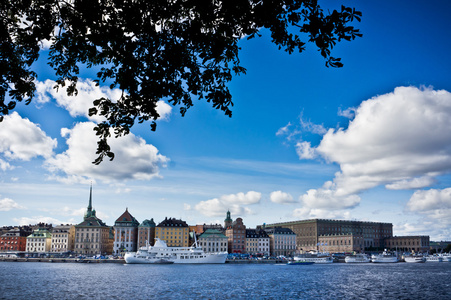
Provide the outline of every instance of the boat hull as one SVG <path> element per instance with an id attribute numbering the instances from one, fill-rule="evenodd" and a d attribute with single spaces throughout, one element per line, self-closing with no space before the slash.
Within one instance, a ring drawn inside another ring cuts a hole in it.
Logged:
<path id="1" fill-rule="evenodd" d="M 408 263 L 422 263 L 426 262 L 426 258 L 422 256 L 418 257 L 412 257 L 406 256 L 405 258 L 404 256 L 404 261 Z"/>

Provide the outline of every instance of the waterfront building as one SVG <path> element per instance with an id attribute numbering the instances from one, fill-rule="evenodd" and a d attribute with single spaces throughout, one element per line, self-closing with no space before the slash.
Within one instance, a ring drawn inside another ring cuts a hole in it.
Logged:
<path id="1" fill-rule="evenodd" d="M 264 225 L 265 228 L 274 228 L 278 227 L 291 229 L 296 235 L 296 245 L 298 251 L 302 251 L 319 250 L 320 246 L 320 237 L 327 239 L 328 235 L 352 235 L 362 240 L 355 244 L 358 248 L 351 251 L 358 251 L 358 249 L 384 249 L 384 239 L 388 238 L 393 236 L 393 225 L 389 223 L 370 222 L 341 220 L 315 219 L 304 220 L 269 224 Z M 331 252 L 329 248 L 331 244 L 327 244 L 326 251 Z"/>
<path id="2" fill-rule="evenodd" d="M 264 229 L 268 235 L 270 239 L 270 251 L 272 256 L 285 256 L 289 257 L 293 256 L 296 252 L 296 234 L 292 230 L 288 228 L 283 228 L 278 227 L 274 228 Z"/>
<path id="3" fill-rule="evenodd" d="M 264 255 L 270 255 L 270 238 L 267 233 L 263 230 L 259 229 L 246 229 L 246 244 L 245 248 L 247 253 L 253 255 L 259 254 Z"/>
<path id="4" fill-rule="evenodd" d="M 228 253 L 245 253 L 246 241 L 246 227 L 243 223 L 243 218 L 238 218 L 233 222 L 225 229 L 225 234 L 228 238 Z M 230 212 L 227 212 L 227 218 L 231 217 L 230 216 Z"/>
<path id="5" fill-rule="evenodd" d="M 198 241 L 199 246 L 202 247 L 203 251 L 206 252 L 227 252 L 228 250 L 228 241 L 227 243 L 228 238 L 220 231 L 216 229 L 207 229 L 206 231 L 199 236 Z"/>
<path id="6" fill-rule="evenodd" d="M 146 241 L 152 246 L 154 245 L 155 239 L 155 229 L 156 225 L 152 217 L 151 220 L 145 219 L 138 227 L 138 248 L 146 246 Z"/>
<path id="7" fill-rule="evenodd" d="M 167 218 L 158 224 L 155 229 L 155 237 L 164 240 L 167 244 L 168 247 L 189 247 L 189 227 L 186 222 L 179 219 L 171 218 Z"/>
<path id="8" fill-rule="evenodd" d="M 96 211 L 92 207 L 92 186 L 91 186 L 88 206 L 82 223 L 75 225 L 75 243 L 74 252 L 77 254 L 87 255 L 106 254 L 111 254 L 111 243 L 110 232 L 111 228 L 108 226 L 100 219 L 96 215 Z"/>
<path id="9" fill-rule="evenodd" d="M 27 236 L 29 236 L 32 232 L 31 228 L 27 226 L 20 226 L 18 227 L 11 227 L 3 231 L 0 237 L 0 252 L 15 251 L 25 251 L 26 249 Z"/>
<path id="10" fill-rule="evenodd" d="M 74 251 L 75 235 L 75 225 L 60 225 L 52 228 L 51 250 L 49 251 L 56 253 L 61 253 L 70 251 Z"/>
<path id="11" fill-rule="evenodd" d="M 139 223 L 129 212 L 127 207 L 125 211 L 115 222 L 114 229 L 114 240 L 113 253 L 117 254 L 125 252 L 135 252 L 137 249 L 138 233 L 138 229 Z"/>
<path id="12" fill-rule="evenodd" d="M 363 235 L 356 234 L 350 233 L 351 234 L 346 234 L 320 235 L 318 238 L 318 243 L 317 247 L 319 252 L 328 252 L 332 253 L 337 252 L 364 252 L 364 240 Z"/>
<path id="13" fill-rule="evenodd" d="M 429 250 L 430 246 L 429 236 L 396 236 L 385 239 L 385 248 L 406 252 L 426 252 Z"/>
<path id="14" fill-rule="evenodd" d="M 26 246 L 25 252 L 32 252 L 41 253 L 50 252 L 51 246 L 51 234 L 48 230 L 43 228 L 38 228 L 40 229 L 35 229 L 32 234 L 27 237 Z"/>

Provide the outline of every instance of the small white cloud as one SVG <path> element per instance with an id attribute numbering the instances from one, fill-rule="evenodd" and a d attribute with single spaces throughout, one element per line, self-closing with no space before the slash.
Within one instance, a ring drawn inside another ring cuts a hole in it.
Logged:
<path id="1" fill-rule="evenodd" d="M 186 203 L 183 204 L 184 208 L 182 208 L 186 211 L 190 211 L 191 209 L 191 205 L 190 205 Z"/>
<path id="2" fill-rule="evenodd" d="M 11 170 L 15 168 L 12 166 L 7 162 L 1 159 L 0 160 L 0 169 L 3 171 Z"/>
<path id="3" fill-rule="evenodd" d="M 283 204 L 296 203 L 296 202 L 290 194 L 280 191 L 275 191 L 270 194 L 270 201 L 274 203 Z"/>
<path id="4" fill-rule="evenodd" d="M 10 115 L 5 116 L 3 121 L 0 124 L 0 153 L 3 153 L 6 158 L 13 159 L 17 159 L 27 161 L 35 157 L 40 156 L 47 158 L 53 154 L 53 149 L 56 147 L 57 143 L 56 139 L 52 139 L 45 134 L 38 126 L 27 119 L 22 118 L 17 112 L 14 112 Z M 10 164 L 0 162 L 2 170 L 11 168 Z"/>
<path id="5" fill-rule="evenodd" d="M 261 199 L 261 193 L 253 191 L 249 191 L 247 194 L 241 193 L 234 194 L 224 195 L 219 198 L 209 199 L 211 200 L 201 201 L 194 206 L 196 210 L 204 215 L 211 217 L 224 215 L 229 209 L 231 213 L 235 215 L 248 215 L 253 213 L 249 208 L 243 205 L 250 205 L 259 203 Z"/>
<path id="6" fill-rule="evenodd" d="M 339 108 L 338 113 L 339 116 L 345 117 L 349 119 L 352 119 L 355 115 L 355 113 L 356 109 L 352 107 L 351 108 L 347 108 L 347 109 L 343 111 L 341 108 Z"/>
<path id="7" fill-rule="evenodd" d="M 77 123 L 74 128 L 62 130 L 62 135 L 67 138 L 68 149 L 64 152 L 46 160 L 45 166 L 54 174 L 53 178 L 65 182 L 86 182 L 92 179 L 98 179 L 107 182 L 114 180 L 126 180 L 130 179 L 141 180 L 148 180 L 160 176 L 159 171 L 160 167 L 165 167 L 170 160 L 159 153 L 158 149 L 152 145 L 146 143 L 143 139 L 136 136 L 131 133 L 126 136 L 118 138 L 111 138 L 109 142 L 111 149 L 115 154 L 115 158 L 112 162 L 106 159 L 99 165 L 92 164 L 96 157 L 97 136 L 93 130 L 94 122 Z M 57 174 L 63 173 L 62 177 Z"/>
<path id="8" fill-rule="evenodd" d="M 293 218 L 304 219 L 340 219 L 347 220 L 351 219 L 350 213 L 349 211 L 337 210 L 332 211 L 324 209 L 313 209 L 306 207 L 302 207 L 304 208 L 299 208 L 294 210 L 292 214 Z"/>
<path id="9" fill-rule="evenodd" d="M 290 129 L 289 128 L 293 125 L 289 122 L 286 126 L 279 128 L 277 132 L 276 131 L 276 136 L 287 135 L 290 133 Z"/>
<path id="10" fill-rule="evenodd" d="M 317 154 L 316 156 L 315 148 L 311 147 L 311 143 L 309 142 L 298 142 L 295 147 L 296 147 L 296 152 L 300 160 L 301 159 L 312 159 L 316 158 Z"/>
<path id="11" fill-rule="evenodd" d="M 20 205 L 13 200 L 9 198 L 2 198 L 4 199 L 0 199 L 0 211 L 9 211 L 13 209 L 25 209 L 25 207 Z"/>

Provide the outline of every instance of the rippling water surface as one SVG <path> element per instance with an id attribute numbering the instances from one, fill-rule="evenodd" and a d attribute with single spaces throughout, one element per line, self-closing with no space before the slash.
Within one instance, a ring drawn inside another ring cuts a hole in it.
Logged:
<path id="1" fill-rule="evenodd" d="M 235 264 L 215 265 L 138 265 L 104 264 L 17 262 L 0 262 L 0 299 L 451 299 L 451 263 L 397 264 L 365 264 L 357 265 L 341 264 L 296 266 L 251 264 L 239 265 Z"/>

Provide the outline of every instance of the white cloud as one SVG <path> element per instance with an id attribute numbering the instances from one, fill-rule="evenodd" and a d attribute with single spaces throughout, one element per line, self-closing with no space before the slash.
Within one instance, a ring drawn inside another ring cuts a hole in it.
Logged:
<path id="1" fill-rule="evenodd" d="M 424 177 L 415 178 L 408 180 L 403 180 L 395 182 L 391 184 L 387 184 L 386 187 L 387 189 L 396 190 L 413 189 L 417 189 L 426 187 L 430 186 L 435 182 L 434 178 L 427 176 L 422 176 Z"/>
<path id="2" fill-rule="evenodd" d="M 446 219 L 451 226 L 451 188 L 441 189 L 419 190 L 412 195 L 405 208 L 409 211 L 416 212 L 427 216 L 432 219 L 439 219 L 437 220 Z"/>
<path id="3" fill-rule="evenodd" d="M 325 127 L 321 124 L 315 124 L 309 120 L 309 121 L 304 120 L 302 114 L 299 119 L 300 124 L 303 130 L 303 131 L 312 133 L 316 134 L 321 135 L 325 134 L 327 131 Z"/>
<path id="4" fill-rule="evenodd" d="M 338 113 L 339 116 L 345 117 L 349 119 L 352 119 L 355 115 L 355 111 L 357 110 L 353 107 L 349 108 L 348 108 L 343 111 L 341 108 L 339 108 Z"/>
<path id="5" fill-rule="evenodd" d="M 229 209 L 232 214 L 237 215 L 245 215 L 252 214 L 252 212 L 249 208 L 243 205 L 250 205 L 259 203 L 261 199 L 261 193 L 253 191 L 250 191 L 245 194 L 241 192 L 236 194 L 223 195 L 219 198 L 209 199 L 211 200 L 202 201 L 195 205 L 195 209 L 204 215 L 210 217 L 217 216 L 221 216 L 225 214 Z"/>
<path id="6" fill-rule="evenodd" d="M 126 180 L 130 179 L 143 180 L 148 180 L 159 176 L 159 171 L 160 167 L 165 167 L 169 160 L 168 158 L 160 154 L 157 148 L 152 145 L 148 144 L 141 138 L 137 137 L 131 133 L 126 136 L 118 138 L 111 138 L 109 142 L 111 149 L 115 154 L 115 158 L 112 162 L 106 159 L 99 165 L 92 164 L 96 157 L 97 136 L 93 130 L 94 122 L 77 123 L 73 129 L 64 128 L 61 130 L 62 136 L 67 138 L 68 149 L 64 152 L 46 160 L 45 166 L 54 173 L 55 179 L 67 182 L 86 182 L 90 179 L 97 179 L 107 182 L 117 180 Z M 64 176 L 59 176 L 57 172 L 62 172 Z"/>
<path id="7" fill-rule="evenodd" d="M 300 160 L 301 159 L 313 159 L 317 156 L 315 150 L 315 148 L 311 147 L 311 143 L 309 142 L 304 142 L 306 141 L 302 142 L 298 142 L 295 147 L 296 147 L 296 152 Z"/>
<path id="8" fill-rule="evenodd" d="M 4 156 L 10 159 L 18 159 L 26 161 L 38 156 L 42 156 L 46 158 L 50 157 L 53 153 L 53 148 L 55 148 L 57 144 L 56 139 L 52 139 L 46 135 L 44 131 L 41 130 L 37 124 L 32 123 L 29 119 L 23 118 L 16 112 L 14 112 L 10 115 L 5 116 L 3 121 L 0 124 L 0 152 L 4 154 Z M 1 165 L 2 170 L 10 168 L 9 164 L 3 162 Z"/>
<path id="9" fill-rule="evenodd" d="M 0 199 L 0 211 L 9 211 L 13 209 L 24 209 L 26 208 L 22 206 L 17 203 L 13 200 L 9 198 L 2 198 L 4 199 Z"/>
<path id="10" fill-rule="evenodd" d="M 11 170 L 15 168 L 12 166 L 7 162 L 1 159 L 0 160 L 0 168 L 2 171 Z"/>
<path id="11" fill-rule="evenodd" d="M 190 205 L 186 203 L 184 203 L 183 206 L 184 206 L 184 210 L 186 211 L 190 211 L 191 209 L 191 205 Z"/>
<path id="12" fill-rule="evenodd" d="M 44 82 L 36 82 L 36 89 L 37 93 L 36 98 L 37 103 L 45 103 L 51 101 L 51 98 L 55 99 L 58 105 L 66 109 L 72 117 L 82 116 L 87 117 L 90 121 L 100 122 L 104 120 L 104 117 L 98 116 L 88 116 L 89 108 L 93 107 L 93 101 L 102 98 L 108 98 L 115 102 L 121 97 L 122 91 L 119 89 L 111 89 L 105 86 L 96 86 L 96 83 L 88 79 L 84 80 L 79 80 L 77 83 L 78 94 L 73 96 L 67 96 L 67 88 L 61 88 L 57 89 L 52 88 L 56 85 L 56 81 L 48 80 Z M 161 120 L 167 120 L 171 113 L 172 107 L 163 101 L 159 101 L 156 108 Z M 69 86 L 67 82 L 65 86 Z"/>
<path id="13" fill-rule="evenodd" d="M 280 191 L 275 191 L 270 194 L 270 198 L 271 202 L 276 203 L 283 204 L 294 203 L 296 202 L 290 194 Z"/>
<path id="14" fill-rule="evenodd" d="M 322 188 L 316 189 L 312 189 L 308 190 L 306 194 L 300 196 L 300 201 L 307 207 L 313 209 L 326 209 L 331 210 L 350 209 L 355 207 L 360 204 L 360 197 L 356 195 L 339 195 L 334 184 L 329 181 L 324 184 Z"/>
<path id="15" fill-rule="evenodd" d="M 434 177 L 451 171 L 451 93 L 443 90 L 436 91 L 428 88 L 420 89 L 413 87 L 398 87 L 391 93 L 375 97 L 363 102 L 356 110 L 355 118 L 351 120 L 347 129 L 329 129 L 323 138 L 319 146 L 315 148 L 316 153 L 328 161 L 340 164 L 341 172 L 336 173 L 333 183 L 328 190 L 310 190 L 306 197 L 318 198 L 324 200 L 328 198 L 332 206 L 337 202 L 334 197 L 345 197 L 381 185 L 385 185 L 391 189 L 425 187 L 434 182 Z M 334 196 L 323 197 L 329 193 Z M 358 202 L 351 200 L 349 204 Z"/>

